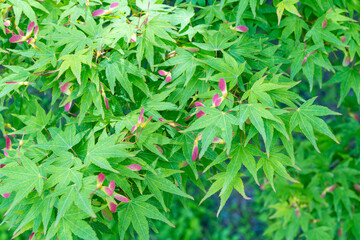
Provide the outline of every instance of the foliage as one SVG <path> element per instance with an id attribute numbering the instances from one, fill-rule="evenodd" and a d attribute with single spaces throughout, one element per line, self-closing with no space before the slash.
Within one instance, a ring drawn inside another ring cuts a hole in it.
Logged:
<path id="1" fill-rule="evenodd" d="M 316 86 L 322 87 L 323 74 L 330 72 L 334 77 L 324 85 L 340 84 L 339 106 L 345 101 L 349 91 L 353 91 L 360 103 L 358 63 L 355 58 L 360 56 L 359 26 L 355 14 L 360 5 L 358 0 L 345 1 L 339 0 L 288 0 L 268 2 L 261 0 L 177 1 L 172 5 L 160 0 L 103 0 L 44 0 L 7 0 L 0 3 L 2 27 L 0 49 L 1 63 L 5 68 L 0 80 L 1 115 L 0 129 L 4 137 L 0 193 L 3 197 L 1 205 L 6 212 L 3 221 L 10 224 L 14 238 L 24 233 L 35 239 L 101 239 L 103 234 L 119 234 L 120 239 L 134 238 L 149 239 L 151 228 L 156 232 L 154 221 L 160 221 L 174 227 L 168 216 L 172 200 L 185 202 L 195 200 L 188 192 L 189 184 L 196 185 L 203 193 L 200 203 L 218 192 L 220 199 L 219 215 L 232 192 L 237 192 L 246 199 L 244 180 L 251 177 L 257 185 L 266 180 L 275 191 L 280 187 L 307 186 L 299 170 L 306 160 L 296 155 L 302 145 L 295 144 L 294 136 L 304 136 L 318 152 L 323 151 L 317 140 L 326 135 L 326 144 L 341 143 L 343 148 L 348 140 L 334 135 L 322 118 L 328 116 L 338 119 L 338 113 L 315 103 L 316 98 L 303 97 L 296 89 L 304 77 L 308 80 L 310 92 Z M 357 195 L 341 182 L 348 195 L 344 209 L 352 220 L 359 216 L 351 213 L 349 199 Z M 318 177 L 314 185 L 320 185 L 329 180 Z M 328 56 L 344 56 L 342 63 Z M 341 219 L 343 210 L 340 206 L 335 212 Z M 354 178 L 347 181 L 356 182 L 358 176 L 353 172 Z"/>

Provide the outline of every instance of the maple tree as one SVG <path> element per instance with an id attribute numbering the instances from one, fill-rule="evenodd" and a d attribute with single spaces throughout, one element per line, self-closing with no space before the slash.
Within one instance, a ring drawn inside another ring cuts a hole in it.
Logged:
<path id="1" fill-rule="evenodd" d="M 306 86 L 308 93 L 317 88 L 340 84 L 338 108 L 353 91 L 360 104 L 359 71 L 360 44 L 358 16 L 360 1 L 324 0 L 252 0 L 232 1 L 176 0 L 173 6 L 161 0 L 64 0 L 5 0 L 0 3 L 1 40 L 0 45 L 1 63 L 4 67 L 0 80 L 0 128 L 4 143 L 0 174 L 1 208 L 6 210 L 3 220 L 11 226 L 13 238 L 24 234 L 33 239 L 101 239 L 102 233 L 112 233 L 121 239 L 136 237 L 149 240 L 150 228 L 156 231 L 153 221 L 158 220 L 175 227 L 169 220 L 172 198 L 201 203 L 216 193 L 220 198 L 219 215 L 233 191 L 247 199 L 246 184 L 251 181 L 260 186 L 270 185 L 273 192 L 294 185 L 306 189 L 313 186 L 301 185 L 305 177 L 300 175 L 297 137 L 306 139 L 318 153 L 323 151 L 318 139 L 342 146 L 345 137 L 335 135 L 324 120 L 341 114 L 317 103 L 316 98 L 300 92 L 298 86 Z M 317 229 L 308 227 L 310 217 L 300 217 L 299 212 L 301 207 L 295 198 L 294 202 L 281 201 L 270 206 L 277 210 L 278 225 L 266 231 L 266 235 L 277 234 L 282 238 L 279 226 L 290 220 L 281 218 L 286 210 L 295 206 L 293 222 L 301 221 L 303 236 L 310 238 L 328 236 L 326 227 Z M 358 195 L 336 182 L 326 187 L 316 198 L 323 198 L 329 193 L 344 189 L 347 198 L 334 200 L 343 202 L 346 212 L 358 218 L 360 213 L 350 208 L 350 199 L 359 199 Z M 189 183 L 204 191 L 200 200 L 188 193 Z M 359 174 L 349 170 L 349 181 L 355 184 Z M 332 74 L 332 78 L 323 84 L 323 74 Z M 299 193 L 299 197 L 309 204 L 311 200 Z M 313 185 L 321 185 L 323 181 L 315 179 Z M 296 237 L 300 230 L 295 231 L 287 236 Z M 336 213 L 341 216 L 341 210 L 336 206 Z"/>

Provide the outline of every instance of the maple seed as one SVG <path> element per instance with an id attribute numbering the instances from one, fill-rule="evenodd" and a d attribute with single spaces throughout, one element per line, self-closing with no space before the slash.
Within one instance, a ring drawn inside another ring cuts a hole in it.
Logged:
<path id="1" fill-rule="evenodd" d="M 202 138 L 202 135 L 198 135 L 194 141 L 194 145 L 192 153 L 192 160 L 194 161 L 198 158 L 199 152 L 198 144 L 199 140 L 203 139 Z"/>
<path id="2" fill-rule="evenodd" d="M 213 107 L 217 107 L 221 104 L 222 100 L 223 99 L 219 97 L 219 94 L 215 94 L 212 99 Z"/>
<path id="3" fill-rule="evenodd" d="M 115 2 L 110 5 L 110 9 L 114 9 L 114 8 L 118 7 L 119 3 L 117 2 Z"/>
<path id="4" fill-rule="evenodd" d="M 133 33 L 130 39 L 131 42 L 136 42 L 137 36 L 134 32 L 134 35 Z"/>
<path id="5" fill-rule="evenodd" d="M 137 164 L 133 164 L 125 166 L 129 169 L 133 171 L 139 171 L 143 168 L 139 165 Z"/>
<path id="6" fill-rule="evenodd" d="M 100 173 L 97 177 L 97 188 L 101 189 L 103 183 L 105 179 L 105 175 L 102 173 Z"/>
<path id="7" fill-rule="evenodd" d="M 114 198 L 121 202 L 129 202 L 129 199 L 126 197 L 120 194 L 116 193 L 114 194 Z"/>
<path id="8" fill-rule="evenodd" d="M 171 80 L 171 72 L 167 72 L 163 70 L 159 70 L 158 73 L 162 76 L 166 76 L 165 80 L 166 82 L 170 82 Z"/>
<path id="9" fill-rule="evenodd" d="M 10 193 L 5 193 L 1 194 L 4 198 L 9 198 L 10 197 Z"/>
<path id="10" fill-rule="evenodd" d="M 108 207 L 109 205 L 109 208 L 112 213 L 116 212 L 116 210 L 118 205 L 112 202 L 109 202 Z"/>
<path id="11" fill-rule="evenodd" d="M 4 22 L 4 26 L 9 27 L 11 24 L 12 23 L 8 20 L 5 20 Z"/>
<path id="12" fill-rule="evenodd" d="M 221 91 L 224 98 L 227 96 L 227 90 L 226 83 L 224 79 L 225 78 L 220 78 L 219 83 L 219 88 Z"/>
<path id="13" fill-rule="evenodd" d="M 30 235 L 29 240 L 32 240 L 35 234 L 35 232 L 34 232 Z"/>
<path id="14" fill-rule="evenodd" d="M 327 25 L 327 20 L 325 18 L 324 21 L 322 23 L 322 28 L 325 28 Z"/>
<path id="15" fill-rule="evenodd" d="M 144 112 L 144 108 L 142 108 L 139 116 L 137 124 L 132 127 L 131 132 L 132 133 L 139 127 L 141 126 L 144 121 L 144 116 L 143 118 Z"/>
<path id="16" fill-rule="evenodd" d="M 310 56 L 316 53 L 318 51 L 313 51 L 315 52 L 312 52 L 308 54 L 304 57 L 304 59 L 302 63 L 302 65 L 304 65 L 308 58 Z"/>
<path id="17" fill-rule="evenodd" d="M 92 14 L 94 18 L 95 17 L 105 15 L 106 11 L 102 9 L 97 9 L 99 10 L 95 10 Z"/>
<path id="18" fill-rule="evenodd" d="M 104 187 L 104 190 L 105 192 L 108 196 L 112 196 L 115 189 L 115 182 L 112 180 L 111 182 L 110 180 L 109 187 Z"/>
<path id="19" fill-rule="evenodd" d="M 243 25 L 239 25 L 235 27 L 232 27 L 233 30 L 238 31 L 244 33 L 246 33 L 248 31 L 248 27 L 247 27 Z"/>
<path id="20" fill-rule="evenodd" d="M 4 137 L 6 141 L 6 148 L 4 149 L 3 150 L 5 156 L 8 157 L 9 157 L 8 152 L 7 154 L 6 150 L 10 150 L 12 149 L 11 146 L 11 139 L 7 136 L 5 135 Z"/>
<path id="21" fill-rule="evenodd" d="M 101 85 L 101 95 L 103 96 L 105 104 L 107 110 L 109 110 L 109 105 L 108 100 L 105 93 L 104 88 L 102 83 L 100 83 Z"/>
<path id="22" fill-rule="evenodd" d="M 345 67 L 349 66 L 349 65 L 351 62 L 351 58 L 346 56 L 345 55 L 343 61 L 342 65 Z"/>

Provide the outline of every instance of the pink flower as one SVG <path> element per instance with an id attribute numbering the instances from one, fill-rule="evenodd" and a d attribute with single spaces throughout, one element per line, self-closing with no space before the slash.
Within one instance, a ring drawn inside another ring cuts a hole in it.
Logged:
<path id="1" fill-rule="evenodd" d="M 104 191 L 108 196 L 112 196 L 115 189 L 115 182 L 112 180 L 111 182 L 110 180 L 109 187 L 104 187 Z"/>
<path id="2" fill-rule="evenodd" d="M 341 36 L 341 38 L 340 38 L 343 43 L 345 42 L 347 38 L 345 36 Z"/>
<path id="3" fill-rule="evenodd" d="M 120 194 L 116 193 L 114 194 L 114 198 L 121 202 L 129 202 L 129 199 L 126 197 Z"/>
<path id="4" fill-rule="evenodd" d="M 356 184 L 353 185 L 355 189 L 356 190 L 360 192 L 360 185 Z"/>
<path id="5" fill-rule="evenodd" d="M 108 202 L 108 206 L 110 210 L 112 213 L 116 212 L 117 207 L 118 205 L 112 202 Z"/>
<path id="6" fill-rule="evenodd" d="M 100 82 L 101 86 L 101 95 L 103 96 L 106 108 L 107 108 L 108 111 L 109 109 L 109 105 L 108 100 L 105 94 L 104 87 L 103 89 L 103 84 L 101 83 Z"/>
<path id="7" fill-rule="evenodd" d="M 239 25 L 237 26 L 232 28 L 233 30 L 238 31 L 244 33 L 248 31 L 248 27 L 247 27 L 243 25 Z"/>
<path id="8" fill-rule="evenodd" d="M 162 76 L 166 76 L 165 80 L 166 82 L 170 82 L 171 80 L 171 72 L 167 72 L 163 70 L 159 70 L 158 73 Z"/>
<path id="9" fill-rule="evenodd" d="M 327 21 L 325 18 L 324 21 L 322 23 L 322 28 L 325 28 L 326 27 L 328 22 Z"/>
<path id="10" fill-rule="evenodd" d="M 125 166 L 129 169 L 133 171 L 139 171 L 143 168 L 139 165 L 137 164 L 133 164 Z"/>
<path id="11" fill-rule="evenodd" d="M 213 107 L 217 107 L 221 104 L 222 100 L 223 99 L 219 97 L 219 94 L 215 94 L 212 99 Z"/>
<path id="12" fill-rule="evenodd" d="M 298 219 L 299 217 L 300 219 L 301 215 L 298 208 L 295 209 L 295 213 Z"/>

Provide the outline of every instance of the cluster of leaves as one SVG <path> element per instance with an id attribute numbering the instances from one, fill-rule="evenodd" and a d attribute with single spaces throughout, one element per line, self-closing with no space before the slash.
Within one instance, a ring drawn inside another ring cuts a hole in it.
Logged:
<path id="1" fill-rule="evenodd" d="M 359 239 L 360 234 L 359 229 L 360 212 L 359 211 L 360 200 L 359 195 L 360 190 L 359 181 L 360 174 L 358 161 L 360 152 L 359 139 L 360 126 L 358 121 L 348 117 L 344 119 L 344 123 L 340 124 L 333 122 L 334 131 L 339 132 L 342 140 L 342 145 L 335 146 L 322 138 L 319 139 L 320 145 L 324 152 L 321 154 L 317 153 L 305 142 L 300 143 L 296 153 L 296 157 L 302 170 L 298 172 L 298 178 L 301 184 L 294 184 L 290 186 L 282 180 L 278 181 L 278 190 L 275 194 L 271 189 L 264 186 L 265 190 L 261 195 L 261 201 L 267 205 L 269 217 L 269 223 L 265 234 L 274 239 L 292 239 L 296 238 L 317 239 Z"/>
<path id="2" fill-rule="evenodd" d="M 334 78 L 326 84 L 341 82 L 340 104 L 351 88 L 359 96 L 356 56 L 360 56 L 358 23 L 353 18 L 359 1 L 287 0 L 266 3 L 262 0 L 234 1 L 176 1 L 174 6 L 164 4 L 161 0 L 118 1 L 114 0 L 43 0 L 9 0 L 0 3 L 1 16 L 1 63 L 5 68 L 0 80 L 1 115 L 0 128 L 6 142 L 0 170 L 1 178 L 0 192 L 4 197 L 1 206 L 7 210 L 3 221 L 11 225 L 15 237 L 25 232 L 29 233 L 31 239 L 101 239 L 101 233 L 118 232 L 121 239 L 137 234 L 141 239 L 149 239 L 149 227 L 156 231 L 153 220 L 159 220 L 173 226 L 166 217 L 172 198 L 194 199 L 185 191 L 189 181 L 204 191 L 203 201 L 218 192 L 221 199 L 218 215 L 234 189 L 247 199 L 242 178 L 251 175 L 257 184 L 266 180 L 275 191 L 274 175 L 295 183 L 299 182 L 288 174 L 286 167 L 298 168 L 295 162 L 293 134 L 301 132 L 318 152 L 317 137 L 324 135 L 338 142 L 336 137 L 320 117 L 339 114 L 314 103 L 316 98 L 304 99 L 293 91 L 304 75 L 313 89 L 314 76 L 321 87 L 323 70 L 335 72 Z M 345 54 L 343 64 L 339 66 L 327 56 Z M 203 181 L 211 181 L 211 187 L 206 191 Z"/>

